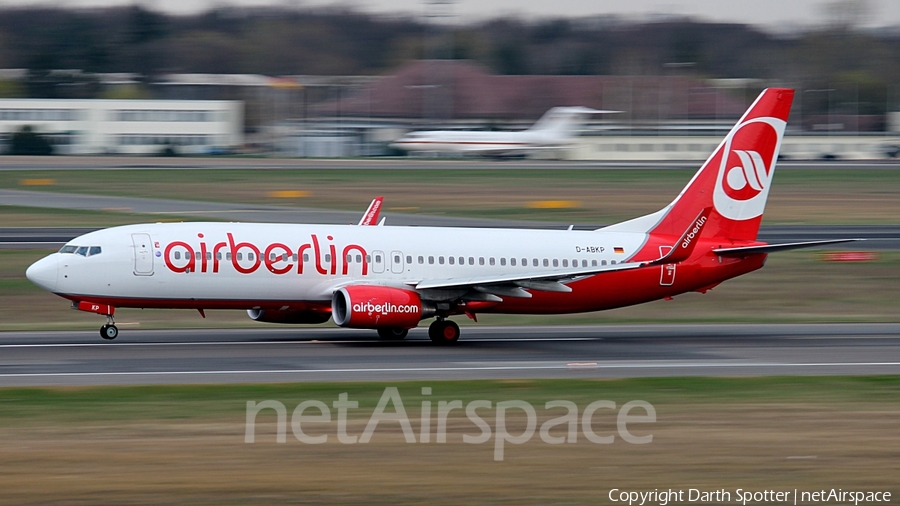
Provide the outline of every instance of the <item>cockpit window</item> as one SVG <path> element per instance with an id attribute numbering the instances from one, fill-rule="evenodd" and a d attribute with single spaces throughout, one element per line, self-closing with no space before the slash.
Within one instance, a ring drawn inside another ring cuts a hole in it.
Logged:
<path id="1" fill-rule="evenodd" d="M 71 245 L 64 245 L 59 252 L 59 253 L 64 254 L 70 254 L 75 253 L 76 249 L 77 251 L 77 246 Z"/>
<path id="2" fill-rule="evenodd" d="M 89 250 L 89 256 L 99 255 L 102 252 L 101 247 L 97 246 L 91 246 Z"/>
<path id="3" fill-rule="evenodd" d="M 80 248 L 79 246 L 75 253 L 79 255 L 86 256 L 89 248 L 86 246 L 81 246 Z"/>

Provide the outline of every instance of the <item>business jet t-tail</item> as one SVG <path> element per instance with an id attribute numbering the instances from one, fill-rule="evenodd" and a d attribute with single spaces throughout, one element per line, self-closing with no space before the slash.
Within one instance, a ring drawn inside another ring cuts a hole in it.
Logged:
<path id="1" fill-rule="evenodd" d="M 554 107 L 546 112 L 532 127 L 523 131 L 475 131 L 453 130 L 423 131 L 412 132 L 392 143 L 390 147 L 409 152 L 460 153 L 470 155 L 501 157 L 522 156 L 542 151 L 564 148 L 568 146 L 589 115 L 593 114 L 618 112 L 598 110 L 582 107 Z"/>

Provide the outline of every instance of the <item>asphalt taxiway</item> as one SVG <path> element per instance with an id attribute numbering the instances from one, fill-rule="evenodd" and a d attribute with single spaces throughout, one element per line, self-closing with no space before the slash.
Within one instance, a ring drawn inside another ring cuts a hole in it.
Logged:
<path id="1" fill-rule="evenodd" d="M 663 168 L 680 169 L 699 168 L 703 160 L 633 161 L 620 160 L 612 161 L 588 160 L 544 160 L 530 159 L 498 160 L 475 158 L 387 157 L 357 158 L 344 159 L 336 158 L 286 158 L 262 156 L 250 157 L 193 157 L 111 156 L 2 156 L 0 160 L 0 171 L 47 170 L 127 170 L 232 169 L 255 170 L 290 169 L 338 169 L 343 170 L 366 169 L 483 169 L 540 170 L 565 169 L 622 169 Z M 900 159 L 883 159 L 878 160 L 783 160 L 778 162 L 778 168 L 821 169 L 900 169 Z"/>
<path id="2" fill-rule="evenodd" d="M 331 328 L 282 328 L 137 331 L 123 326 L 118 340 L 104 343 L 96 332 L 0 332 L 0 386 L 339 381 L 371 381 L 524 378 L 597 378 L 671 376 L 846 375 L 900 374 L 900 323 L 880 324 L 727 324 L 705 325 L 611 325 L 543 327 L 463 327 L 463 338 L 457 346 L 434 346 L 427 339 L 424 328 L 414 329 L 405 341 L 379 341 L 374 332 Z"/>

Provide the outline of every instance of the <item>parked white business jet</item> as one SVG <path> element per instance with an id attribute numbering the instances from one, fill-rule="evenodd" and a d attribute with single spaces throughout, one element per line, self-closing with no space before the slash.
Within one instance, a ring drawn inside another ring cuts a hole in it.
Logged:
<path id="1" fill-rule="evenodd" d="M 840 242 L 844 240 L 769 245 L 756 240 L 794 92 L 789 89 L 767 89 L 755 101 L 672 204 L 655 213 L 594 231 L 494 229 L 377 226 L 381 199 L 375 199 L 358 225 L 307 225 L 239 223 L 193 223 L 129 225 L 93 232 L 74 239 L 59 251 L 32 264 L 25 273 L 32 282 L 71 301 L 74 308 L 107 316 L 100 336 L 111 340 L 119 334 L 112 317 L 118 307 L 206 309 L 242 309 L 257 321 L 285 323 L 323 323 L 332 318 L 338 326 L 374 329 L 384 338 L 402 338 L 423 319 L 435 317 L 428 334 L 435 343 L 455 343 L 460 329 L 449 317 L 463 314 L 475 320 L 478 313 L 552 314 L 594 311 L 632 305 L 694 291 L 704 292 L 726 280 L 761 268 L 769 252 Z"/>
<path id="2" fill-rule="evenodd" d="M 531 128 L 523 131 L 470 131 L 454 130 L 422 131 L 412 132 L 392 143 L 391 147 L 410 152 L 425 152 L 458 153 L 496 157 L 521 156 L 544 150 L 564 148 L 569 145 L 572 139 L 590 114 L 618 112 L 597 110 L 584 107 L 554 107 L 546 112 Z"/>

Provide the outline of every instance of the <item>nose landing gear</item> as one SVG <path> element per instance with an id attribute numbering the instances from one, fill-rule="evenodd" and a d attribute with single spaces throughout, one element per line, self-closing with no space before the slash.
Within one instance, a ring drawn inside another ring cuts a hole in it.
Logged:
<path id="1" fill-rule="evenodd" d="M 108 340 L 114 340 L 118 335 L 118 329 L 115 324 L 114 319 L 112 315 L 107 315 L 107 324 L 103 325 L 100 330 L 100 334 L 103 339 Z"/>
<path id="2" fill-rule="evenodd" d="M 106 304 L 95 303 L 88 301 L 80 301 L 72 303 L 72 309 L 98 314 L 106 316 L 107 320 L 106 324 L 101 327 L 100 332 L 101 337 L 106 340 L 114 340 L 118 335 L 118 329 L 115 324 L 114 318 L 115 310 L 114 306 Z"/>

